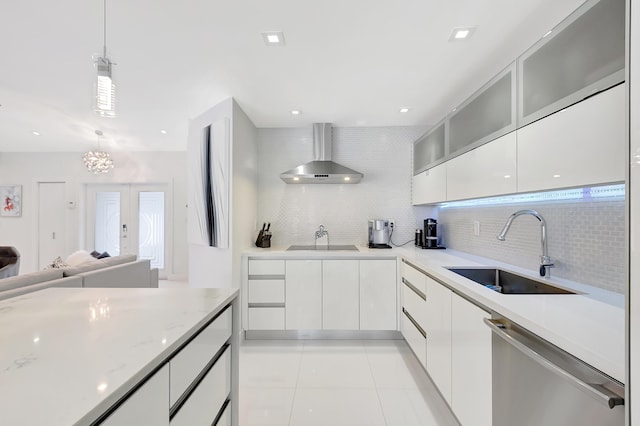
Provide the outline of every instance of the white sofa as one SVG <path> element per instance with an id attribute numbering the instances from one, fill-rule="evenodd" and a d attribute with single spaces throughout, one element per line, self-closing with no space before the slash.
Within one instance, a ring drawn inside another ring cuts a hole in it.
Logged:
<path id="1" fill-rule="evenodd" d="M 36 272 L 0 279 L 0 300 L 9 298 L 51 287 L 127 287 L 131 288 L 158 287 L 158 269 L 150 267 L 150 260 L 137 260 L 135 255 L 124 255 L 101 259 L 87 264 L 59 269 L 48 269 Z"/>

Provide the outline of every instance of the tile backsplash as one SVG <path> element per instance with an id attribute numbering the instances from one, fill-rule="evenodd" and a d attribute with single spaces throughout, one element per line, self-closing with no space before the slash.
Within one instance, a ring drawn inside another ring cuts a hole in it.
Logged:
<path id="1" fill-rule="evenodd" d="M 367 244 L 367 220 L 377 218 L 393 219 L 396 223 L 396 230 L 392 240 L 398 244 L 413 240 L 416 225 L 432 211 L 432 207 L 412 208 L 411 203 L 412 143 L 427 129 L 423 127 L 334 127 L 332 160 L 365 174 L 359 184 L 286 184 L 278 177 L 281 173 L 313 159 L 312 127 L 306 128 L 258 129 L 259 181 L 258 210 L 259 226 L 264 222 L 271 222 L 273 235 L 272 245 L 285 246 L 296 244 L 313 244 L 315 231 L 321 223 L 329 232 L 331 244 Z"/>
<path id="2" fill-rule="evenodd" d="M 524 215 L 515 219 L 503 243 L 496 238 L 509 216 L 517 210 L 526 209 L 535 209 L 545 218 L 547 225 L 549 254 L 556 266 L 551 271 L 551 275 L 625 294 L 626 283 L 625 272 L 625 199 L 557 201 L 518 204 L 448 208 L 439 209 L 439 222 L 442 226 L 441 234 L 445 245 L 450 248 L 494 259 L 536 271 L 541 253 L 541 240 L 540 222 L 532 216 Z M 474 236 L 474 221 L 480 221 L 480 236 Z"/>

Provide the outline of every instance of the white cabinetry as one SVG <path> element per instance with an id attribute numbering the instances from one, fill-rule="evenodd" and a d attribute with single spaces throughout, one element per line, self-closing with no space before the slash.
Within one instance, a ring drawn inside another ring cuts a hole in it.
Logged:
<path id="1" fill-rule="evenodd" d="M 170 360 L 170 404 L 173 406 L 184 393 L 201 372 L 210 360 L 212 360 L 218 351 L 227 341 L 231 337 L 232 329 L 232 309 L 230 307 L 222 313 L 209 325 L 203 330 L 175 356 Z"/>
<path id="2" fill-rule="evenodd" d="M 430 169 L 414 175 L 412 181 L 412 204 L 415 205 L 434 203 L 446 200 L 446 195 L 447 185 L 446 164 L 443 163 Z"/>
<path id="3" fill-rule="evenodd" d="M 396 259 L 392 260 L 360 260 L 360 330 L 397 330 L 397 279 L 397 272 Z"/>
<path id="4" fill-rule="evenodd" d="M 422 365 L 426 367 L 427 343 L 427 337 L 425 333 L 426 307 L 426 276 L 422 273 L 404 261 L 402 264 L 402 282 L 401 286 L 402 298 L 401 333 Z"/>
<path id="5" fill-rule="evenodd" d="M 625 181 L 625 85 L 622 84 L 520 129 L 517 133 L 518 192 L 580 186 Z"/>
<path id="6" fill-rule="evenodd" d="M 125 401 L 104 421 L 99 424 L 102 426 L 120 426 L 143 425 L 159 425 L 157 426 L 169 425 L 169 366 L 165 365 L 150 378 Z"/>
<path id="7" fill-rule="evenodd" d="M 322 329 L 322 260 L 286 260 L 286 279 L 285 326 L 287 330 L 317 330 Z"/>
<path id="8" fill-rule="evenodd" d="M 161 425 L 170 426 L 210 426 L 225 407 L 225 421 L 230 422 L 232 414 L 231 404 L 237 403 L 232 395 L 232 355 L 235 350 L 232 335 L 233 311 L 230 305 L 182 348 L 160 367 L 153 375 L 148 378 L 102 422 L 101 426 Z"/>
<path id="9" fill-rule="evenodd" d="M 463 426 L 491 426 L 492 422 L 492 355 L 491 346 L 492 338 L 490 329 L 483 322 L 483 318 L 491 318 L 488 313 L 457 295 L 453 294 L 451 306 L 452 348 L 452 359 L 451 374 L 452 389 L 451 406 L 456 416 Z"/>
<path id="10" fill-rule="evenodd" d="M 451 405 L 452 399 L 452 310 L 452 291 L 426 276 L 426 291 L 428 296 L 426 302 L 426 310 L 425 331 L 427 335 L 426 368 L 429 375 L 447 402 Z"/>
<path id="11" fill-rule="evenodd" d="M 210 426 L 223 406 L 231 390 L 230 376 L 231 362 L 230 350 L 228 347 L 220 358 L 215 363 L 195 389 L 188 399 L 171 420 L 170 426 Z"/>
<path id="12" fill-rule="evenodd" d="M 285 261 L 280 259 L 273 260 L 249 259 L 248 264 L 247 296 L 248 306 L 248 329 L 259 330 L 285 330 Z"/>
<path id="13" fill-rule="evenodd" d="M 446 163 L 446 190 L 447 200 L 457 200 L 512 193 L 516 192 L 516 132 L 511 132 L 489 143 L 472 150 L 451 160 Z"/>
<path id="14" fill-rule="evenodd" d="M 326 330 L 355 330 L 359 329 L 359 260 L 322 260 L 322 328 Z"/>

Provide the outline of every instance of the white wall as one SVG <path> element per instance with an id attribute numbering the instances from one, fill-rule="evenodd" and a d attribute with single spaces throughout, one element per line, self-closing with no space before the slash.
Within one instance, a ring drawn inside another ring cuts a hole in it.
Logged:
<path id="1" fill-rule="evenodd" d="M 88 172 L 83 165 L 81 153 L 0 153 L 0 185 L 11 184 L 21 184 L 23 193 L 23 213 L 21 217 L 0 217 L 0 245 L 16 246 L 21 254 L 21 274 L 37 270 L 38 230 L 38 182 L 66 182 L 66 201 L 76 202 L 76 209 L 66 209 L 66 253 L 60 253 L 63 257 L 78 249 L 93 249 L 84 246 L 83 236 L 84 220 L 83 200 L 85 184 L 92 183 L 166 183 L 170 189 L 169 199 L 172 200 L 172 222 L 170 223 L 173 239 L 170 250 L 173 254 L 167 269 L 170 276 L 185 277 L 187 273 L 186 238 L 186 185 L 185 152 L 112 152 L 115 168 L 109 174 L 97 176 Z"/>
<path id="2" fill-rule="evenodd" d="M 264 222 L 271 222 L 272 245 L 284 247 L 293 244 L 313 244 L 315 231 L 321 223 L 329 230 L 331 244 L 367 244 L 367 219 L 388 218 L 396 221 L 397 229 L 392 241 L 399 244 L 410 240 L 413 245 L 415 229 L 431 212 L 430 208 L 415 208 L 411 206 L 412 144 L 426 129 L 422 127 L 371 127 L 333 128 L 333 160 L 345 166 L 363 173 L 364 177 L 359 184 L 286 184 L 278 177 L 281 173 L 313 159 L 312 136 L 312 127 L 289 129 L 258 129 L 259 183 L 258 208 L 258 227 Z"/>
<path id="3" fill-rule="evenodd" d="M 199 149 L 203 128 L 223 118 L 229 119 L 231 123 L 231 194 L 230 225 L 231 229 L 229 248 L 225 249 L 193 244 L 189 243 L 189 287 L 240 287 L 240 253 L 250 245 L 248 236 L 252 233 L 255 221 L 257 185 L 256 181 L 257 171 L 256 128 L 231 97 L 192 120 L 189 125 L 189 151 Z M 193 220 L 195 216 L 190 213 L 189 220 Z M 190 197 L 194 196 L 190 187 Z"/>

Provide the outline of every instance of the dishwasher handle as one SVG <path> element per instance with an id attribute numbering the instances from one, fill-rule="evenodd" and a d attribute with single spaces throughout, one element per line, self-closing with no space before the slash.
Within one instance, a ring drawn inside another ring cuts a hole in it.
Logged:
<path id="1" fill-rule="evenodd" d="M 611 409 L 619 405 L 624 405 L 624 398 L 599 384 L 587 383 L 564 369 L 555 364 L 515 337 L 506 331 L 506 326 L 499 320 L 484 318 L 484 322 L 488 325 L 493 333 L 505 341 L 548 370 L 558 375 L 573 384 L 577 387 L 595 396 Z"/>

